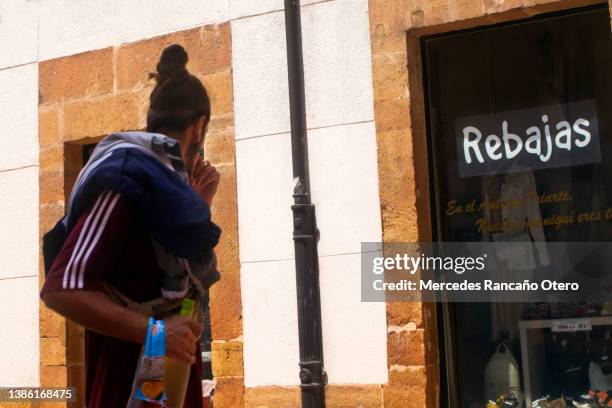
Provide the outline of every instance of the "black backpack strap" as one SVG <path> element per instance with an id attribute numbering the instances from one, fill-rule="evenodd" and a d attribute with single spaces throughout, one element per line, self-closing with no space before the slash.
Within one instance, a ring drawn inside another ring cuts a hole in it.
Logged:
<path id="1" fill-rule="evenodd" d="M 178 313 L 180 311 L 182 299 L 166 299 L 162 297 L 157 298 L 150 301 L 140 303 L 134 301 L 114 287 L 106 282 L 104 285 L 106 292 L 110 299 L 118 304 L 143 315 L 150 317 L 162 318 L 166 316 Z M 187 297 L 193 298 L 194 291 L 190 291 Z"/>
<path id="2" fill-rule="evenodd" d="M 42 244 L 42 249 L 44 261 L 44 269 L 45 277 L 47 276 L 55 259 L 61 250 L 66 240 L 68 235 L 66 227 L 62 221 L 64 219 L 60 219 L 53 228 L 43 235 Z"/>

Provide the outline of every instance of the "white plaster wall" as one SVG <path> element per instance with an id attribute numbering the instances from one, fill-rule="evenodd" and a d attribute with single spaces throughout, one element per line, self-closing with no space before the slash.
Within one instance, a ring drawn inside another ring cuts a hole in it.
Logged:
<path id="1" fill-rule="evenodd" d="M 361 260 L 360 254 L 348 254 L 320 257 L 320 278 L 322 321 L 325 366 L 330 383 L 370 384 L 387 382 L 387 348 L 386 304 L 382 302 L 361 302 L 361 280 L 360 276 Z"/>
<path id="2" fill-rule="evenodd" d="M 232 21 L 232 55 L 234 90 L 235 132 L 237 140 L 253 137 L 289 132 L 290 127 L 288 97 L 288 89 L 284 16 L 284 12 L 276 12 Z"/>
<path id="3" fill-rule="evenodd" d="M 371 67 L 371 55 L 368 12 L 368 2 L 364 0 L 335 0 L 303 8 L 302 19 L 305 82 L 305 89 L 307 108 L 307 121 L 309 129 L 374 120 L 373 105 L 373 93 Z"/>
<path id="4" fill-rule="evenodd" d="M 284 10 L 284 0 L 230 0 L 230 16 L 231 20 L 234 20 L 242 18 L 265 14 Z M 323 2 L 334 1 L 336 0 L 303 0 L 300 2 L 302 6 Z"/>
<path id="5" fill-rule="evenodd" d="M 0 52 L 0 68 L 4 68 L 23 64 L 33 62 L 37 60 L 38 47 L 38 32 L 37 28 L 38 20 L 38 11 L 37 2 L 24 0 L 0 1 L 0 44 L 2 44 L 2 48 Z"/>
<path id="6" fill-rule="evenodd" d="M 293 260 L 243 263 L 241 267 L 241 291 L 243 299 L 243 331 L 245 370 L 245 386 L 250 387 L 264 384 L 287 385 L 298 385 L 296 379 L 299 368 L 299 357 L 297 315 L 296 284 Z"/>
<path id="7" fill-rule="evenodd" d="M 387 336 L 385 303 L 361 303 L 360 287 L 361 283 L 360 246 L 361 241 L 381 241 L 382 231 L 378 187 L 376 138 L 374 121 L 370 38 L 367 0 L 336 0 L 304 7 L 302 15 L 310 172 L 313 201 L 317 211 L 317 222 L 322 236 L 319 243 L 320 259 L 320 277 L 325 365 L 330 383 L 387 383 Z"/>
<path id="8" fill-rule="evenodd" d="M 264 14 L 273 12 L 283 10 L 284 6 L 284 0 L 259 0 L 255 1 L 251 0 L 230 0 L 230 16 L 232 20 Z"/>
<path id="9" fill-rule="evenodd" d="M 36 62 L 0 70 L 0 116 L 2 120 L 2 135 L 0 135 L 0 152 L 4 152 L 0 157 L 0 170 L 13 169 L 38 164 L 38 113 L 37 109 L 38 89 L 38 70 Z"/>
<path id="10" fill-rule="evenodd" d="M 87 0 L 39 0 L 40 14 L 54 17 L 40 19 L 39 32 L 40 45 L 39 50 L 40 60 L 45 60 L 125 43 L 202 25 L 229 21 L 229 0 L 107 0 L 103 1 Z"/>
<path id="11" fill-rule="evenodd" d="M 384 303 L 362 303 L 360 292 L 360 241 L 380 241 L 382 236 L 378 190 L 376 144 L 373 112 L 371 62 L 367 0 L 334 0 L 316 2 L 302 6 L 302 16 L 306 96 L 312 194 L 321 236 L 319 247 L 321 275 L 321 292 L 325 364 L 330 383 L 383 383 L 387 382 L 386 349 L 386 316 Z M 231 0 L 232 27 L 240 247 L 245 351 L 245 383 L 250 386 L 299 384 L 297 359 L 299 348 L 297 335 L 274 335 L 279 327 L 297 327 L 297 316 L 280 307 L 293 308 L 296 301 L 295 274 L 291 206 L 293 202 L 285 34 L 283 4 L 281 0 L 258 1 Z"/>
<path id="12" fill-rule="evenodd" d="M 318 248 L 320 257 L 341 254 L 360 253 L 362 241 L 382 241 L 382 231 L 378 195 L 378 181 L 376 157 L 376 138 L 374 122 L 361 122 L 309 130 L 308 135 L 310 171 L 313 201 L 316 207 L 317 222 L 321 235 Z"/>
<path id="13" fill-rule="evenodd" d="M 39 60 L 45 60 L 106 47 L 119 42 L 121 37 L 121 19 L 120 0 L 93 1 L 89 0 L 39 0 L 39 12 L 41 16 L 52 16 L 52 18 L 41 18 L 39 22 Z"/>
<path id="14" fill-rule="evenodd" d="M 229 17 L 229 0 L 123 0 L 121 10 L 121 42 L 129 42 L 158 35 L 164 32 L 170 32 L 203 25 L 228 21 Z"/>
<path id="15" fill-rule="evenodd" d="M 4 387 L 17 386 L 39 386 L 39 373 L 38 369 L 39 361 L 38 316 L 38 276 L 28 277 L 12 278 L 0 280 L 0 297 L 3 307 L 10 311 L 0 314 L 0 325 L 3 329 L 0 335 L 0 385 Z"/>
<path id="16" fill-rule="evenodd" d="M 286 132 L 282 134 L 241 140 L 236 140 L 237 192 L 239 203 L 238 207 L 240 254 L 241 263 L 289 259 L 294 257 L 292 234 L 292 212 L 290 207 L 293 203 L 291 148 L 290 137 Z"/>
<path id="17" fill-rule="evenodd" d="M 35 46 L 28 48 L 20 40 L 8 45 L 9 49 L 0 53 L 0 60 L 5 66 L 0 68 L 0 114 L 3 124 L 3 133 L 0 137 L 0 190 L 0 260 L 0 297 L 2 304 L 9 312 L 0 315 L 0 351 L 0 386 L 35 386 L 39 385 L 38 294 L 38 149 L 37 126 L 38 71 L 36 63 L 25 63 L 36 56 L 31 53 Z M 10 29 L 16 30 L 15 20 L 26 22 L 28 18 L 11 14 L 1 16 L 8 24 L 0 26 L 0 36 L 7 36 Z M 28 9 L 14 2 L 12 11 Z M 13 56 L 9 51 L 11 47 L 17 50 Z"/>
<path id="18" fill-rule="evenodd" d="M 30 166 L 22 169 L 0 171 L 0 228 L 2 232 L 0 239 L 0 280 L 28 276 L 38 276 L 38 199 L 39 195 L 38 188 L 38 166 Z"/>

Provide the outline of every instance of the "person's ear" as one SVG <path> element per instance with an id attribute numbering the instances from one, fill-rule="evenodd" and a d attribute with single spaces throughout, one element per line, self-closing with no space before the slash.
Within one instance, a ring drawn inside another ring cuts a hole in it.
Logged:
<path id="1" fill-rule="evenodd" d="M 197 124 L 197 130 L 198 132 L 197 137 L 201 144 L 203 142 L 208 129 L 209 119 L 205 114 L 198 119 Z"/>
<path id="2" fill-rule="evenodd" d="M 190 135 L 191 143 L 197 144 L 201 141 L 202 123 L 201 117 L 199 117 L 192 125 L 190 128 Z"/>

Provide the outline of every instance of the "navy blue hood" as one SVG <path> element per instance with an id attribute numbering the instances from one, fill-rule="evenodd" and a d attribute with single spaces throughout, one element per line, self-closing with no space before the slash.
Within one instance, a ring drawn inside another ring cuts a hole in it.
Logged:
<path id="1" fill-rule="evenodd" d="M 142 132 L 124 132 L 110 134 L 98 144 L 84 168 L 80 172 L 70 197 L 65 215 L 43 238 L 43 253 L 45 260 L 45 270 L 48 271 L 69 233 L 83 211 L 90 206 L 99 194 L 107 189 L 119 192 L 137 207 L 152 236 L 165 250 L 179 257 L 188 258 L 201 255 L 215 247 L 219 241 L 221 229 L 211 221 L 210 207 L 195 192 L 188 183 L 188 178 L 181 159 L 178 141 L 161 134 Z"/>

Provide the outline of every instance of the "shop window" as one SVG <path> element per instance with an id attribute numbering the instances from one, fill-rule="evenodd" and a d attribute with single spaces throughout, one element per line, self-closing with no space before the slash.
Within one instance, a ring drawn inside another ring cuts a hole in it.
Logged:
<path id="1" fill-rule="evenodd" d="M 449 407 L 525 407 L 605 406 L 612 397 L 612 254 L 596 253 L 585 260 L 573 252 L 571 242 L 612 242 L 612 45 L 608 4 L 491 27 L 424 38 L 422 42 L 424 56 L 431 172 L 434 228 L 437 241 L 532 242 L 530 261 L 542 267 L 550 263 L 546 243 L 567 242 L 567 258 L 609 287 L 609 302 L 591 303 L 588 298 L 576 298 L 574 302 L 500 303 L 455 303 L 444 305 L 442 347 L 448 390 Z M 459 213 L 447 210 L 452 203 L 474 203 L 477 211 Z M 480 204 L 499 202 L 501 206 Z M 517 205 L 508 204 L 521 197 Z"/>

